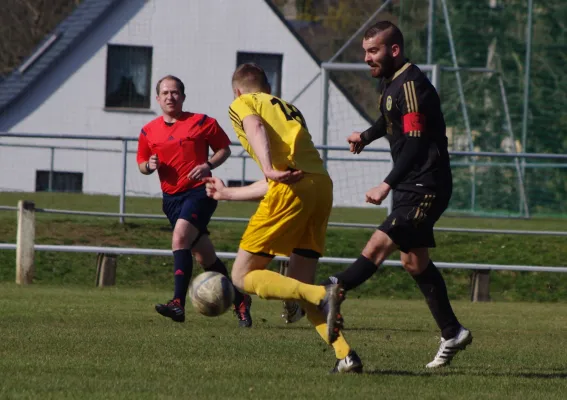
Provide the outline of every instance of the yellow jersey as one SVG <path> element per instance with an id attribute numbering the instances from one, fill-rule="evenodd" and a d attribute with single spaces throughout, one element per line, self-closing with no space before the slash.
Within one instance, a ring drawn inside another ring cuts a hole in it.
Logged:
<path id="1" fill-rule="evenodd" d="M 258 159 L 248 141 L 242 122 L 248 115 L 257 115 L 262 119 L 269 142 L 273 168 L 277 170 L 284 171 L 290 168 L 300 170 L 306 173 L 321 174 L 329 175 L 318 152 L 314 145 L 302 114 L 295 106 L 279 98 L 266 93 L 257 92 L 249 94 L 243 94 L 233 101 L 229 108 L 229 113 L 234 129 L 239 140 L 245 149 L 259 165 Z"/>

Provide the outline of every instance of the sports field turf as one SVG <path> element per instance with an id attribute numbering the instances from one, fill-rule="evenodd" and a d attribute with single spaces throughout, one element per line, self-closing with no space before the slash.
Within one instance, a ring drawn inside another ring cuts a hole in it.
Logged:
<path id="1" fill-rule="evenodd" d="M 350 293 L 344 307 L 348 339 L 364 361 L 366 373 L 361 376 L 331 376 L 326 373 L 334 364 L 334 356 L 305 321 L 286 327 L 280 317 L 280 302 L 255 299 L 253 307 L 254 327 L 249 330 L 238 329 L 235 318 L 228 313 L 218 318 L 205 318 L 190 310 L 186 324 L 176 324 L 154 313 L 153 304 L 171 298 L 171 257 L 119 256 L 116 288 L 94 289 L 96 254 L 36 252 L 36 284 L 20 288 L 13 283 L 15 251 L 1 251 L 0 262 L 0 399 L 24 398 L 239 399 L 376 399 L 437 399 L 564 398 L 567 391 L 567 352 L 564 338 L 567 327 L 567 274 L 547 273 L 491 272 L 491 303 L 468 303 L 469 271 L 443 270 L 457 314 L 463 323 L 473 331 L 474 341 L 467 351 L 459 353 L 451 367 L 438 371 L 426 371 L 423 366 L 432 359 L 438 348 L 438 332 L 414 281 L 398 268 L 384 268 L 359 289 Z M 439 233 L 433 257 L 440 261 L 548 265 L 566 265 L 567 237 L 557 237 Z M 120 246 L 169 249 L 171 234 L 166 220 L 129 220 L 122 226 L 114 219 L 37 214 L 36 243 L 50 244 Z M 54 194 L 0 193 L 0 205 L 15 205 L 18 199 L 34 200 L 37 207 L 98 211 L 116 211 L 118 203 L 116 197 Z M 567 221 L 559 219 L 516 220 L 445 217 L 438 226 L 514 229 L 567 230 Z M 326 256 L 356 257 L 372 230 L 331 228 L 328 234 Z M 241 223 L 214 222 L 211 226 L 212 237 L 219 251 L 235 251 L 245 224 Z M 334 209 L 332 221 L 377 223 L 385 216 L 382 210 Z M 0 243 L 14 243 L 16 233 L 15 212 L 0 212 Z M 160 214 L 160 200 L 128 198 L 127 212 Z M 248 217 L 256 207 L 254 203 L 220 204 L 216 215 Z M 319 279 L 340 266 L 321 265 Z"/>
<path id="2" fill-rule="evenodd" d="M 217 318 L 206 318 L 191 311 L 185 324 L 177 324 L 156 314 L 151 304 L 169 297 L 169 291 L 128 288 L 115 288 L 102 290 L 44 285 L 23 288 L 0 283 L 0 398 L 161 399 L 381 399 L 563 399 L 567 390 L 565 332 L 567 328 L 567 304 L 498 303 L 480 304 L 456 302 L 455 307 L 462 320 L 473 331 L 474 343 L 455 358 L 452 366 L 431 373 L 423 368 L 437 351 L 436 329 L 423 301 L 379 300 L 347 300 L 344 305 L 348 339 L 363 359 L 366 372 L 361 376 L 333 376 L 326 374 L 334 363 L 333 355 L 304 320 L 286 327 L 279 317 L 280 302 L 255 300 L 253 312 L 255 321 L 253 329 L 239 329 L 233 316 L 228 313 Z"/>

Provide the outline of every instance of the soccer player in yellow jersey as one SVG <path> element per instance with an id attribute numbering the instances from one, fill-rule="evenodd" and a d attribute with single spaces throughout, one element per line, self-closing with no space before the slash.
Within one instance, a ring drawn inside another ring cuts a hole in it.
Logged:
<path id="1" fill-rule="evenodd" d="M 228 188 L 217 178 L 207 178 L 207 188 L 209 196 L 221 200 L 235 200 L 262 199 L 242 238 L 232 272 L 233 284 L 249 293 L 254 293 L 261 298 L 298 301 L 322 338 L 334 347 L 337 359 L 333 372 L 362 372 L 362 364 L 357 354 L 350 348 L 340 331 L 343 322 L 340 313 L 340 304 L 344 298 L 344 292 L 338 283 L 325 286 L 308 284 L 303 282 L 313 282 L 317 262 L 324 249 L 327 224 L 332 206 L 332 182 L 314 145 L 301 112 L 291 104 L 270 94 L 270 87 L 265 73 L 262 68 L 254 64 L 243 64 L 238 67 L 233 75 L 232 82 L 235 99 L 228 110 L 237 135 L 243 146 L 260 167 L 266 179 L 243 188 Z M 290 264 L 287 277 L 265 269 L 275 255 L 290 256 Z"/>

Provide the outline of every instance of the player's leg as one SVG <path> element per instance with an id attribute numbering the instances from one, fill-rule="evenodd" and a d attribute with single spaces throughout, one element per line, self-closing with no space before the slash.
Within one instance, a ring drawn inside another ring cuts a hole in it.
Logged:
<path id="1" fill-rule="evenodd" d="M 296 246 L 298 239 L 302 237 L 305 225 L 311 216 L 312 210 L 316 205 L 312 202 L 306 201 L 309 193 L 317 189 L 314 177 L 307 177 L 292 186 L 281 184 L 271 183 L 267 194 L 261 202 L 256 213 L 252 218 L 243 236 L 237 258 L 233 266 L 232 275 L 234 284 L 248 293 L 255 293 L 261 298 L 287 300 L 303 300 L 321 308 L 328 317 L 330 343 L 338 337 L 335 328 L 340 330 L 342 326 L 342 318 L 340 314 L 340 305 L 344 294 L 339 285 L 333 284 L 325 287 L 303 283 L 299 281 L 265 269 L 267 255 L 289 255 Z"/>
<path id="2" fill-rule="evenodd" d="M 449 299 L 445 282 L 441 274 L 429 257 L 429 252 L 428 248 L 418 248 L 412 249 L 407 252 L 401 252 L 401 262 L 403 267 L 413 277 L 424 296 L 431 312 L 439 328 L 444 339 L 450 339 L 456 336 L 461 326 L 452 309 Z"/>
<path id="3" fill-rule="evenodd" d="M 166 303 L 162 304 L 157 304 L 155 307 L 156 311 L 162 315 L 168 317 L 177 322 L 184 322 L 185 318 L 185 305 L 189 283 L 191 279 L 193 267 L 193 260 L 190 248 L 191 244 L 197 237 L 199 233 L 198 229 L 186 220 L 180 218 L 176 221 L 172 237 L 172 246 L 174 261 L 174 294 L 172 299 Z"/>
<path id="4" fill-rule="evenodd" d="M 192 252 L 197 262 L 207 271 L 212 271 L 220 273 L 230 279 L 226 266 L 217 256 L 215 249 L 208 234 L 205 233 L 200 235 L 196 242 L 192 247 Z M 235 287 L 235 293 L 233 305 L 235 314 L 239 321 L 239 326 L 244 327 L 252 327 L 252 318 L 250 314 L 251 300 L 250 296 L 242 293 Z"/>
<path id="5" fill-rule="evenodd" d="M 316 190 L 313 190 L 305 196 L 306 205 L 303 209 L 304 215 L 301 219 L 305 222 L 299 226 L 296 245 L 298 246 L 292 252 L 299 256 L 310 256 L 310 252 L 321 254 L 325 247 L 326 234 L 329 216 L 332 210 L 333 198 L 333 184 L 330 177 L 321 175 L 314 176 L 307 175 L 305 185 L 308 189 L 311 185 L 316 186 Z M 301 319 L 305 313 L 299 303 L 294 301 L 284 301 L 282 317 L 285 319 L 286 323 L 292 323 Z M 308 269 L 300 267 L 295 269 L 293 273 L 293 277 L 305 283 L 314 283 L 315 275 L 315 269 Z M 290 276 L 288 271 L 286 275 Z"/>
<path id="6" fill-rule="evenodd" d="M 323 286 L 306 284 L 272 271 L 266 270 L 266 267 L 273 257 L 269 254 L 255 254 L 240 248 L 232 268 L 232 278 L 234 285 L 248 293 L 253 293 L 264 299 L 295 300 L 304 300 L 315 305 L 319 305 L 326 296 L 326 291 Z"/>
<path id="7" fill-rule="evenodd" d="M 199 200 L 203 198 L 201 191 L 206 194 L 203 187 L 202 191 L 193 189 L 181 194 L 169 196 L 164 195 L 163 202 L 163 209 L 173 228 L 172 241 L 172 246 L 174 261 L 174 294 L 172 300 L 164 304 L 157 304 L 155 308 L 157 312 L 178 322 L 183 322 L 185 318 L 185 306 L 187 293 L 193 270 L 193 259 L 191 247 L 210 219 L 210 215 L 201 212 L 203 207 Z"/>
<path id="8" fill-rule="evenodd" d="M 312 250 L 300 249 L 296 249 L 290 257 L 290 261 L 287 273 L 289 277 L 305 282 L 313 282 L 315 277 L 316 268 L 320 254 Z M 362 372 L 362 363 L 355 351 L 351 349 L 344 337 L 343 333 L 339 331 L 337 339 L 332 344 L 337 360 L 332 372 Z M 329 345 L 328 332 L 328 327 L 326 317 L 316 306 L 305 302 L 301 302 L 301 308 L 305 310 L 307 318 L 324 341 Z"/>
<path id="9" fill-rule="evenodd" d="M 334 274 L 329 278 L 322 282 L 323 285 L 327 284 L 340 282 L 346 291 L 354 289 L 362 284 L 366 281 L 376 272 L 379 267 L 398 247 L 390 237 L 386 233 L 381 230 L 376 230 L 368 241 L 360 255 L 354 263 L 350 265 L 347 269 L 338 273 Z"/>
<path id="10" fill-rule="evenodd" d="M 297 241 L 301 237 L 304 224 L 309 217 L 303 200 L 296 192 L 305 185 L 301 182 L 292 186 L 271 182 L 267 193 L 260 203 L 256 212 L 252 217 L 243 235 L 232 271 L 233 284 L 249 293 L 256 293 L 260 298 L 288 300 L 286 299 L 305 300 L 317 306 L 325 296 L 325 288 L 319 286 L 306 284 L 264 269 L 274 255 L 290 255 Z"/>
<path id="11" fill-rule="evenodd" d="M 427 364 L 426 368 L 435 368 L 444 366 L 449 364 L 454 357 L 460 350 L 464 350 L 472 341 L 472 336 L 470 332 L 460 324 L 454 313 L 449 300 L 446 286 L 443 277 L 429 257 L 429 252 L 428 248 L 417 248 L 401 253 L 401 261 L 404 268 L 412 275 L 423 294 L 430 310 L 441 332 L 442 337 L 440 347 L 433 361 Z"/>
<path id="12" fill-rule="evenodd" d="M 428 249 L 435 247 L 434 230 L 434 225 L 447 207 L 450 199 L 450 192 L 445 193 L 429 194 L 407 193 L 405 197 L 408 210 L 405 220 L 402 220 L 405 234 L 397 239 L 400 248 L 402 265 L 412 276 L 423 293 L 430 310 L 440 329 L 442 338 L 440 348 L 434 360 L 426 366 L 430 369 L 449 364 L 456 353 L 471 343 L 472 339 L 470 332 L 461 326 L 453 311 L 448 297 L 446 285 L 442 275 L 430 259 Z"/>
<path id="13" fill-rule="evenodd" d="M 299 280 L 300 282 L 313 284 L 315 280 L 316 266 L 317 263 L 314 264 L 313 268 L 300 266 L 297 262 L 293 264 L 289 262 L 284 270 L 280 270 L 280 274 Z M 283 311 L 281 316 L 285 321 L 286 324 L 297 322 L 305 316 L 305 311 L 299 303 L 300 302 L 285 300 L 287 301 L 283 301 Z M 294 249 L 291 258 L 295 255 L 304 255 L 308 253 L 312 250 L 298 249 Z M 314 258 L 319 259 L 320 255 Z"/>

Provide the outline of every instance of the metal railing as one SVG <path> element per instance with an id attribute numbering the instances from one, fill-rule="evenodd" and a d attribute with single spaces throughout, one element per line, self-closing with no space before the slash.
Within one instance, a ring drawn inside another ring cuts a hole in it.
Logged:
<path id="1" fill-rule="evenodd" d="M 35 251 L 43 251 L 104 254 L 122 255 L 171 256 L 172 250 L 116 247 L 108 247 L 65 245 L 36 245 L 33 246 Z M 545 272 L 552 272 L 567 273 L 567 267 L 559 266 L 534 266 L 512 265 L 486 264 L 472 263 L 434 262 L 438 268 L 447 269 L 481 270 L 506 271 Z M 318 262 L 329 264 L 351 264 L 355 262 L 356 258 L 321 257 Z M 235 259 L 238 253 L 226 252 L 216 252 L 217 256 L 222 259 Z M 6 243 L 0 243 L 0 250 L 16 250 L 16 244 Z M 401 261 L 387 260 L 382 264 L 386 266 L 401 267 Z M 289 261 L 289 257 L 275 256 L 274 261 Z"/>
<path id="2" fill-rule="evenodd" d="M 49 178 L 49 188 L 52 188 L 55 154 L 56 150 L 66 150 L 89 151 L 122 153 L 121 181 L 119 200 L 119 211 L 117 215 L 122 224 L 126 213 L 125 199 L 126 199 L 127 154 L 136 152 L 128 149 L 128 142 L 137 142 L 138 137 L 119 136 L 111 135 L 107 136 L 99 135 L 73 135 L 29 133 L 0 133 L 0 138 L 55 139 L 102 141 L 110 141 L 121 142 L 121 149 L 81 147 L 82 146 L 68 146 L 45 144 L 32 144 L 0 142 L 0 146 L 39 148 L 47 149 L 51 152 Z M 515 166 L 520 159 L 525 167 L 536 168 L 544 167 L 551 168 L 567 168 L 567 158 L 567 154 L 512 153 L 457 151 L 451 151 L 450 156 L 479 157 L 489 157 L 509 159 L 511 164 L 498 163 L 502 166 Z M 347 153 L 349 149 L 343 146 L 317 145 L 316 148 L 327 154 L 326 161 L 371 162 L 390 162 L 389 157 L 387 159 L 359 158 L 332 157 L 327 153 L 337 151 Z M 242 164 L 240 182 L 245 185 L 247 172 L 246 162 L 250 157 L 244 149 L 231 157 L 242 159 Z M 469 165 L 481 166 L 486 164 L 477 160 L 472 163 L 468 162 L 453 161 L 452 165 L 458 166 Z M 365 148 L 365 153 L 382 153 L 389 154 L 389 149 L 383 148 Z M 562 162 L 550 164 L 544 163 L 525 163 L 527 159 L 536 160 L 558 160 Z M 231 146 L 241 147 L 240 143 L 231 143 Z M 494 162 L 488 164 L 494 166 Z"/>

